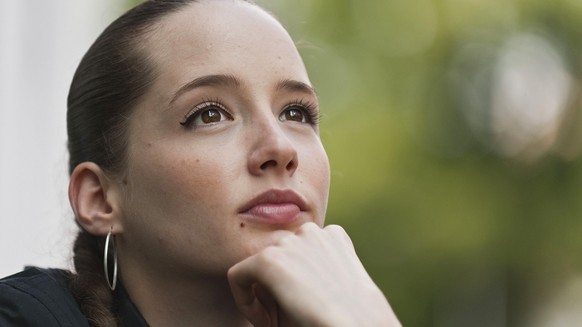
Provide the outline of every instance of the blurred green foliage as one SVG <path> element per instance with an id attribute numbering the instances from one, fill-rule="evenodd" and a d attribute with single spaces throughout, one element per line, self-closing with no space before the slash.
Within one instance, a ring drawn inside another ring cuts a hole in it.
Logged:
<path id="1" fill-rule="evenodd" d="M 276 13 L 298 41 L 313 82 L 319 91 L 324 116 L 321 133 L 332 164 L 332 186 L 327 222 L 342 224 L 350 233 L 361 257 L 376 281 L 384 290 L 405 326 L 529 326 L 530 313 L 539 309 L 547 295 L 582 269 L 579 251 L 582 247 L 582 174 L 578 140 L 580 134 L 579 113 L 579 92 L 572 91 L 574 99 L 560 128 L 560 139 L 555 146 L 533 160 L 500 155 L 487 137 L 481 137 L 471 127 L 463 113 L 462 93 L 447 82 L 447 77 L 460 53 L 468 43 L 484 44 L 482 54 L 462 64 L 461 73 L 490 69 L 503 42 L 511 35 L 532 31 L 543 35 L 560 50 L 575 85 L 580 78 L 582 58 L 582 3 L 577 1 L 386 0 L 350 1 L 286 1 L 262 1 Z"/>
<path id="2" fill-rule="evenodd" d="M 581 121 L 579 84 L 582 77 L 582 1 L 572 0 L 265 0 L 259 2 L 277 15 L 297 42 L 319 95 L 323 114 L 321 135 L 332 164 L 332 183 L 327 222 L 343 225 L 352 237 L 361 258 L 375 280 L 384 291 L 405 326 L 532 326 L 532 314 L 544 307 L 548 298 L 582 271 L 582 200 Z M 539 36 L 555 49 L 568 73 L 570 86 L 567 105 L 559 118 L 556 135 L 543 146 L 530 145 L 536 155 L 502 153 L 503 141 L 490 121 L 497 60 L 508 39 L 521 33 Z M 470 92 L 477 94 L 472 106 L 486 110 L 475 126 L 466 114 Z M 451 83 L 451 75 L 460 76 L 461 83 Z"/>

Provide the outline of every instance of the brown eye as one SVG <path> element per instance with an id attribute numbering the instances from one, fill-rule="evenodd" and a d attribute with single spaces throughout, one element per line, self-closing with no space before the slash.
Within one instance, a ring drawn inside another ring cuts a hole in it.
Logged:
<path id="1" fill-rule="evenodd" d="M 180 124 L 186 127 L 194 126 L 209 125 L 215 124 L 225 120 L 232 120 L 232 116 L 230 116 L 225 107 L 219 103 L 214 101 L 210 101 L 201 104 L 195 107 L 191 111 Z"/>
<path id="2" fill-rule="evenodd" d="M 279 119 L 283 121 L 288 121 L 305 122 L 307 121 L 304 113 L 301 109 L 291 106 L 293 107 L 288 108 L 280 115 Z"/>
<path id="3" fill-rule="evenodd" d="M 207 109 L 209 110 L 204 110 L 200 115 L 200 119 L 202 123 L 206 124 L 215 123 L 221 121 L 223 116 L 221 112 L 219 110 L 215 109 Z"/>

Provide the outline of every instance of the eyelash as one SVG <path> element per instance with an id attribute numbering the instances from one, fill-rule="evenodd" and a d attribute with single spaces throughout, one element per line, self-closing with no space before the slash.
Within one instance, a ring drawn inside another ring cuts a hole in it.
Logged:
<path id="1" fill-rule="evenodd" d="M 227 110 L 225 106 L 217 99 L 206 99 L 201 103 L 193 107 L 184 117 L 180 124 L 185 127 L 190 127 L 195 119 L 199 113 L 203 112 L 203 111 L 211 108 L 215 108 L 225 114 L 230 118 L 232 118 L 230 114 Z"/>
<path id="2" fill-rule="evenodd" d="M 304 99 L 299 99 L 287 105 L 283 108 L 282 113 L 289 109 L 295 107 L 299 107 L 298 109 L 304 114 L 306 114 L 307 123 L 311 125 L 319 125 L 321 119 L 321 115 L 317 109 L 317 105 L 314 103 Z"/>
<path id="3" fill-rule="evenodd" d="M 295 107 L 306 115 L 306 123 L 317 126 L 320 123 L 321 115 L 317 109 L 317 107 L 314 103 L 304 99 L 298 99 L 288 104 L 283 108 L 282 113 L 290 109 Z M 207 99 L 192 108 L 184 117 L 180 124 L 185 127 L 189 127 L 200 112 L 213 107 L 218 109 L 232 119 L 232 117 L 224 105 L 217 99 Z"/>

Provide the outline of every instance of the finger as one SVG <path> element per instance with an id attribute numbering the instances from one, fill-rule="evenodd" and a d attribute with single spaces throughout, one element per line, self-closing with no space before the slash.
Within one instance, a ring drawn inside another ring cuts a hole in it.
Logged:
<path id="1" fill-rule="evenodd" d="M 273 327 L 271 315 L 272 313 L 268 312 L 273 309 L 267 308 L 259 298 L 254 298 L 251 304 L 245 305 L 239 305 L 238 307 L 241 312 L 248 320 L 255 327 Z"/>
<path id="2" fill-rule="evenodd" d="M 307 235 L 317 233 L 322 231 L 322 228 L 318 225 L 313 222 L 306 222 L 299 227 L 295 234 L 300 236 L 305 235 Z"/>
<path id="3" fill-rule="evenodd" d="M 233 297 L 239 309 L 256 327 L 263 326 L 276 326 L 278 307 L 273 297 L 268 289 L 259 285 L 265 285 L 261 280 L 264 270 L 259 268 L 266 265 L 260 263 L 260 256 L 252 256 L 230 268 L 227 275 Z"/>
<path id="4" fill-rule="evenodd" d="M 284 258 L 281 258 L 281 252 L 274 247 L 268 247 L 259 253 L 247 258 L 230 268 L 227 276 L 232 289 L 236 292 L 236 301 L 242 304 L 249 303 L 254 297 L 252 289 L 253 285 L 257 283 L 265 287 L 271 294 L 273 290 L 268 287 L 270 280 L 281 274 L 280 261 L 284 261 Z"/>
<path id="5" fill-rule="evenodd" d="M 324 227 L 324 231 L 328 232 L 330 234 L 335 238 L 342 241 L 343 243 L 347 245 L 351 248 L 353 249 L 354 247 L 353 243 L 351 239 L 347 233 L 344 228 L 338 225 L 331 224 Z"/>
<path id="6" fill-rule="evenodd" d="M 253 288 L 255 295 L 257 299 L 265 310 L 271 327 L 278 327 L 279 325 L 278 320 L 279 322 L 279 309 L 277 304 L 273 296 L 263 287 L 258 284 L 254 284 Z"/>

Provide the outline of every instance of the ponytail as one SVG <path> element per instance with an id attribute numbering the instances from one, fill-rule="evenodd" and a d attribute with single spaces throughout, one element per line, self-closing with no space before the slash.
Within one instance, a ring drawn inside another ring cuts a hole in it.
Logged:
<path id="1" fill-rule="evenodd" d="M 106 282 L 103 266 L 103 253 L 104 239 L 90 234 L 83 230 L 79 232 L 74 245 L 74 258 L 73 258 L 76 274 L 71 274 L 69 280 L 69 287 L 74 297 L 79 304 L 81 310 L 88 320 L 91 327 L 113 327 L 118 326 L 118 320 L 114 315 L 114 305 L 113 294 Z"/>

